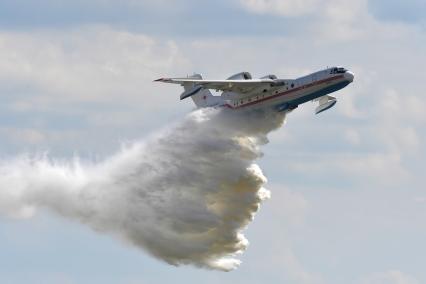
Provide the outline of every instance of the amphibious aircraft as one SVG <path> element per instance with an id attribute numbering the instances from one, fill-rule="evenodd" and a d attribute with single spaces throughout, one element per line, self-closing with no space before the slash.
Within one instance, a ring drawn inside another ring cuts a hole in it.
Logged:
<path id="1" fill-rule="evenodd" d="M 345 87 L 352 82 L 354 78 L 354 74 L 348 70 L 342 67 L 332 67 L 295 79 L 279 79 L 274 75 L 267 75 L 258 79 L 253 79 L 249 72 L 241 72 L 234 75 L 225 80 L 204 80 L 200 74 L 196 74 L 183 78 L 162 78 L 154 81 L 179 84 L 184 87 L 184 91 L 180 96 L 180 100 L 191 97 L 197 107 L 226 107 L 235 110 L 247 109 L 270 108 L 274 109 L 279 112 L 290 112 L 305 102 L 312 101 L 319 102 L 314 112 L 317 114 L 326 110 L 334 106 L 337 102 L 336 98 L 328 95 Z M 213 96 L 210 90 L 222 91 L 221 96 Z"/>

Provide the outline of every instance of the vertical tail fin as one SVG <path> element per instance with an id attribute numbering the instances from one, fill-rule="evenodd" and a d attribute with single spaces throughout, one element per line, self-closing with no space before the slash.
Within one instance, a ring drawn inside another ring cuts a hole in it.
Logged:
<path id="1" fill-rule="evenodd" d="M 159 82 L 179 84 L 184 87 L 184 92 L 180 95 L 180 99 L 182 100 L 188 97 L 191 97 L 197 107 L 201 108 L 204 107 L 208 107 L 220 105 L 224 103 L 224 99 L 220 96 L 213 96 L 209 89 L 205 89 L 203 83 L 202 76 L 199 74 L 194 74 L 185 78 L 161 78 L 153 81 Z"/>
<path id="2" fill-rule="evenodd" d="M 211 92 L 207 89 L 202 88 L 195 94 L 191 96 L 191 97 L 193 101 L 197 107 L 206 107 L 216 105 L 219 101 L 219 97 L 213 96 Z M 189 90 L 193 89 L 195 84 L 190 82 L 186 82 L 188 83 L 183 83 L 182 86 L 183 86 L 185 91 L 189 91 Z M 200 79 L 201 81 L 202 77 L 201 74 L 192 74 L 194 75 L 188 76 L 188 78 L 193 79 Z"/>

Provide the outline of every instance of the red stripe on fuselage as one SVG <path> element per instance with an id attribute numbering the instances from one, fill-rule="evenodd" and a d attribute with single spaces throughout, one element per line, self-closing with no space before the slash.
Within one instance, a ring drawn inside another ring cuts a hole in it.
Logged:
<path id="1" fill-rule="evenodd" d="M 226 104 L 223 106 L 233 109 L 249 106 L 268 100 L 276 98 L 294 92 L 298 91 L 302 89 L 311 87 L 324 83 L 338 79 L 340 79 L 344 77 L 343 75 L 339 75 L 337 76 L 328 78 L 318 81 L 305 85 L 296 88 L 280 93 L 258 100 L 245 104 L 238 106 L 235 107 L 228 104 Z"/>

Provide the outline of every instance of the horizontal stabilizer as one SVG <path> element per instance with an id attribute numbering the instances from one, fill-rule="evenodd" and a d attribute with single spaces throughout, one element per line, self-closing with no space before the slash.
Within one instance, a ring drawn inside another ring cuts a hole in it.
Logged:
<path id="1" fill-rule="evenodd" d="M 191 88 L 184 91 L 180 96 L 180 100 L 182 100 L 189 97 L 194 95 L 198 93 L 202 88 L 203 90 L 203 87 L 198 85 L 195 85 L 195 86 Z"/>

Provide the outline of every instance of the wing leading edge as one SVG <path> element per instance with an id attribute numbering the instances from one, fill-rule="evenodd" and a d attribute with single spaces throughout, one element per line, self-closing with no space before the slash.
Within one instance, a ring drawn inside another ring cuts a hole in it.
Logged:
<path id="1" fill-rule="evenodd" d="M 178 84 L 182 85 L 190 83 L 194 84 L 194 86 L 200 86 L 205 89 L 210 89 L 222 91 L 227 92 L 234 92 L 243 94 L 248 93 L 255 89 L 264 87 L 266 90 L 275 85 L 276 81 L 271 79 L 259 79 L 237 80 L 205 80 L 201 79 L 179 78 L 161 78 L 154 81 L 159 82 Z"/>

